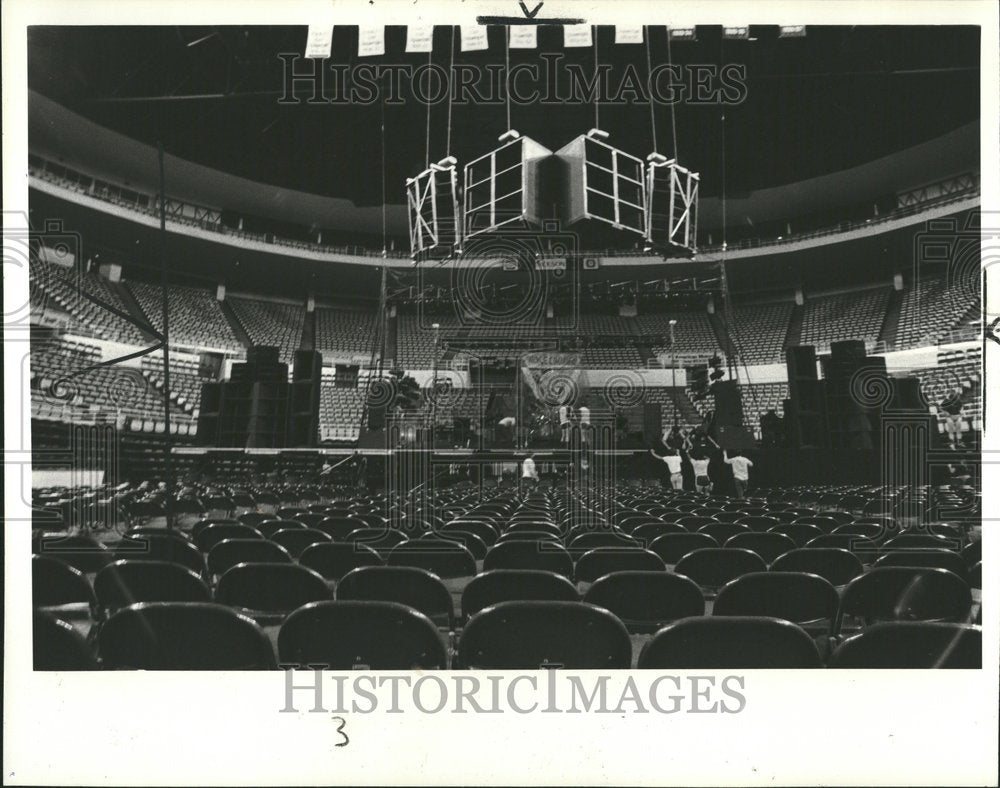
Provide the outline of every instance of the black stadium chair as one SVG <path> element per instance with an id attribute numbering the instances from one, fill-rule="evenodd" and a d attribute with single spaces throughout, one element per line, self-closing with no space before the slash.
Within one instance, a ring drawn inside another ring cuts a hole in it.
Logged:
<path id="1" fill-rule="evenodd" d="M 37 671 L 56 671 L 89 670 L 97 668 L 97 662 L 84 637 L 70 624 L 39 609 L 34 609 L 33 614 L 32 627 L 33 669 Z"/>
<path id="2" fill-rule="evenodd" d="M 381 553 L 387 554 L 391 549 L 404 542 L 408 541 L 407 535 L 398 529 L 388 528 L 369 528 L 365 527 L 354 531 L 347 536 L 346 541 L 354 543 L 364 544 Z"/>
<path id="3" fill-rule="evenodd" d="M 620 619 L 631 633 L 651 633 L 670 622 L 681 618 L 704 615 L 705 609 L 705 599 L 698 585 L 686 577 L 661 571 L 620 571 L 602 576 L 588 589 L 583 601 L 607 609 Z"/>
<path id="4" fill-rule="evenodd" d="M 94 592 L 101 610 L 107 613 L 141 602 L 212 602 L 211 592 L 202 578 L 191 570 L 180 565 L 166 562 L 120 560 L 108 565 L 96 574 L 94 581 Z"/>
<path id="5" fill-rule="evenodd" d="M 929 567 L 945 569 L 954 573 L 969 584 L 969 570 L 960 554 L 952 551 L 938 548 L 918 548 L 916 549 L 905 549 L 889 551 L 881 555 L 874 563 L 874 567 L 890 566 Z"/>
<path id="6" fill-rule="evenodd" d="M 276 665 L 273 649 L 262 629 L 251 619 L 223 605 L 211 603 L 178 603 L 160 602 L 138 604 L 118 611 L 103 625 L 98 638 L 99 650 L 103 665 L 112 669 L 167 670 L 251 670 L 274 669 Z"/>
<path id="7" fill-rule="evenodd" d="M 135 560 L 167 561 L 184 566 L 203 576 L 206 571 L 205 559 L 197 547 L 191 543 L 173 536 L 145 533 L 123 539 L 116 545 L 114 552 L 114 560 Z"/>
<path id="8" fill-rule="evenodd" d="M 799 572 L 770 571 L 743 575 L 728 583 L 720 590 L 713 607 L 713 615 L 726 616 L 761 616 L 783 619 L 811 629 L 818 628 L 818 622 L 826 622 L 824 629 L 830 630 L 836 621 L 839 605 L 839 596 L 833 585 L 820 576 Z"/>
<path id="9" fill-rule="evenodd" d="M 904 533 L 888 540 L 881 546 L 887 551 L 914 549 L 935 548 L 949 550 L 961 550 L 961 545 L 957 540 L 942 536 L 926 533 Z"/>
<path id="10" fill-rule="evenodd" d="M 273 518 L 264 521 L 255 527 L 264 538 L 270 539 L 281 530 L 300 529 L 304 529 L 308 526 L 298 520 L 286 519 L 277 519 Z"/>
<path id="11" fill-rule="evenodd" d="M 660 556 L 667 565 L 674 565 L 687 554 L 699 549 L 710 548 L 716 548 L 720 546 L 717 541 L 707 534 L 697 533 L 688 533 L 684 534 L 667 534 L 657 538 L 647 547 Z"/>
<path id="12" fill-rule="evenodd" d="M 331 593 L 322 576 L 304 566 L 288 563 L 243 563 L 233 567 L 220 576 L 215 592 L 215 600 L 219 603 L 241 608 L 256 614 L 281 614 L 289 612 L 310 602 L 330 599 Z"/>
<path id="13" fill-rule="evenodd" d="M 114 560 L 113 552 L 91 536 L 83 534 L 67 535 L 43 536 L 34 551 L 43 556 L 59 560 L 85 573 L 96 572 Z"/>
<path id="14" fill-rule="evenodd" d="M 968 618 L 972 602 L 970 588 L 958 576 L 944 569 L 887 566 L 874 568 L 852 581 L 843 592 L 839 616 L 842 621 L 846 618 L 860 619 L 865 626 L 881 621 L 934 621 L 963 622 Z"/>
<path id="15" fill-rule="evenodd" d="M 456 667 L 464 669 L 509 669 L 532 670 L 557 667 L 576 670 L 595 669 L 628 669 L 631 665 L 631 642 L 625 626 L 607 610 L 580 602 L 511 601 L 498 603 L 482 610 L 467 622 L 458 645 Z"/>
<path id="16" fill-rule="evenodd" d="M 981 540 L 972 542 L 962 549 L 961 554 L 967 565 L 971 567 L 982 561 L 982 545 Z"/>
<path id="17" fill-rule="evenodd" d="M 829 668 L 892 669 L 980 669 L 982 665 L 982 631 L 980 627 L 964 624 L 933 622 L 893 622 L 873 625 L 844 640 L 833 653 L 828 664 Z"/>
<path id="18" fill-rule="evenodd" d="M 681 525 L 669 522 L 658 521 L 656 522 L 645 522 L 631 531 L 630 535 L 638 542 L 642 545 L 648 545 L 655 539 L 666 534 L 685 534 L 689 532 Z"/>
<path id="19" fill-rule="evenodd" d="M 297 559 L 304 550 L 314 544 L 332 541 L 329 535 L 319 530 L 308 528 L 293 528 L 280 530 L 271 536 L 269 540 L 284 548 L 292 557 Z"/>
<path id="20" fill-rule="evenodd" d="M 719 544 L 723 544 L 736 535 L 750 532 L 749 528 L 746 524 L 732 523 L 713 522 L 699 528 L 697 532 L 709 535 L 716 540 Z"/>
<path id="21" fill-rule="evenodd" d="M 565 576 L 553 572 L 538 570 L 513 570 L 499 569 L 484 572 L 474 577 L 463 589 L 461 600 L 461 613 L 463 617 L 469 617 L 487 607 L 500 602 L 511 601 L 579 601 L 579 596 L 575 587 Z"/>
<path id="22" fill-rule="evenodd" d="M 433 622 L 422 613 L 403 604 L 380 601 L 327 601 L 307 604 L 290 614 L 282 624 L 278 634 L 279 663 L 283 666 L 322 666 L 331 670 L 426 670 L 446 669 L 447 663 L 445 645 Z"/>
<path id="23" fill-rule="evenodd" d="M 793 540 L 797 547 L 803 547 L 818 537 L 822 537 L 824 533 L 819 527 L 807 523 L 795 522 L 796 523 L 781 524 L 769 530 L 769 533 L 778 533 L 787 536 Z"/>
<path id="24" fill-rule="evenodd" d="M 705 590 L 717 589 L 739 576 L 753 572 L 763 572 L 768 569 L 762 558 L 750 550 L 735 548 L 705 548 L 690 553 L 684 556 L 674 567 L 675 573 L 689 577 Z"/>
<path id="25" fill-rule="evenodd" d="M 57 559 L 45 556 L 33 555 L 32 560 L 32 606 L 36 608 L 53 608 L 71 605 L 84 606 L 83 612 L 92 615 L 97 611 L 96 598 L 89 582 L 82 572 Z"/>
<path id="26" fill-rule="evenodd" d="M 458 531 L 465 532 L 473 534 L 482 540 L 488 547 L 493 545 L 496 541 L 498 537 L 498 530 L 488 523 L 479 521 L 462 520 L 458 520 L 447 523 L 442 527 L 441 532 Z"/>
<path id="27" fill-rule="evenodd" d="M 199 531 L 194 537 L 197 548 L 206 554 L 217 544 L 226 539 L 264 539 L 263 535 L 256 529 L 242 524 L 212 524 Z"/>
<path id="28" fill-rule="evenodd" d="M 850 581 L 864 573 L 864 567 L 859 558 L 849 551 L 841 548 L 797 548 L 778 557 L 770 566 L 771 571 L 796 572 L 805 572 L 820 576 L 836 587 L 847 585 Z"/>
<path id="29" fill-rule="evenodd" d="M 387 562 L 389 566 L 415 567 L 425 569 L 442 578 L 470 577 L 476 574 L 476 560 L 469 550 L 457 542 L 429 537 L 425 537 L 406 542 L 395 547 L 389 552 Z"/>
<path id="30" fill-rule="evenodd" d="M 353 570 L 344 575 L 336 589 L 336 600 L 384 601 L 401 603 L 420 611 L 438 625 L 451 627 L 455 621 L 451 594 L 440 579 L 429 571 L 414 567 L 386 567 L 364 567 Z"/>
<path id="31" fill-rule="evenodd" d="M 614 547 L 599 547 L 586 552 L 577 560 L 575 568 L 575 581 L 580 582 L 592 582 L 609 573 L 629 570 L 644 571 L 666 571 L 666 565 L 655 552 L 637 547 L 628 548 Z"/>
<path id="32" fill-rule="evenodd" d="M 971 589 L 982 589 L 982 562 L 980 561 L 973 566 L 969 571 L 969 585 Z"/>
<path id="33" fill-rule="evenodd" d="M 795 542 L 789 537 L 782 534 L 751 532 L 737 533 L 725 542 L 724 547 L 731 548 L 742 548 L 750 550 L 758 555 L 768 564 L 772 563 L 779 556 L 796 548 Z"/>
<path id="34" fill-rule="evenodd" d="M 483 570 L 500 569 L 535 569 L 555 572 L 569 578 L 573 577 L 573 561 L 569 553 L 560 544 L 538 541 L 513 541 L 495 545 L 487 554 L 483 564 Z"/>
<path id="35" fill-rule="evenodd" d="M 317 572 L 329 581 L 338 581 L 351 570 L 362 567 L 373 566 L 383 566 L 386 562 L 375 550 L 363 544 L 329 542 L 313 544 L 299 556 L 299 563 Z"/>
<path id="36" fill-rule="evenodd" d="M 327 516 L 318 523 L 315 528 L 325 533 L 336 541 L 345 541 L 350 534 L 362 528 L 371 527 L 359 518 L 353 517 Z"/>
<path id="37" fill-rule="evenodd" d="M 822 666 L 819 650 L 810 636 L 795 624 L 775 618 L 708 616 L 682 619 L 663 628 L 643 647 L 638 662 L 639 669 L 721 670 L 818 668 Z"/>
<path id="38" fill-rule="evenodd" d="M 215 545 L 208 554 L 207 560 L 210 576 L 220 576 L 234 566 L 241 563 L 292 563 L 292 558 L 286 549 L 270 541 L 259 539 L 226 539 Z"/>
<path id="39" fill-rule="evenodd" d="M 451 541 L 459 544 L 469 551 L 477 562 L 484 559 L 489 548 L 477 535 L 462 531 L 452 531 L 445 531 L 431 532 L 422 536 L 418 541 L 425 541 L 440 540 Z"/>

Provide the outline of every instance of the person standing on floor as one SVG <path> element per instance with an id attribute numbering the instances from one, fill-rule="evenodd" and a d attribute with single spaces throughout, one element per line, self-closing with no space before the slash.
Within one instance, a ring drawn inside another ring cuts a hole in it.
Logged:
<path id="1" fill-rule="evenodd" d="M 745 492 L 749 483 L 749 468 L 753 466 L 753 462 L 742 455 L 738 448 L 734 453 L 734 457 L 729 457 L 724 449 L 723 456 L 724 462 L 732 467 L 737 498 L 742 500 L 745 496 Z"/>
<path id="2" fill-rule="evenodd" d="M 710 458 L 699 453 L 690 455 L 690 461 L 694 471 L 696 491 L 700 493 L 711 493 L 712 489 L 712 483 L 709 476 L 709 470 Z"/>
<path id="3" fill-rule="evenodd" d="M 660 455 L 650 448 L 650 454 L 665 463 L 667 467 L 669 475 L 669 480 L 674 490 L 683 490 L 682 462 L 682 457 L 677 449 L 669 450 L 666 455 Z"/>

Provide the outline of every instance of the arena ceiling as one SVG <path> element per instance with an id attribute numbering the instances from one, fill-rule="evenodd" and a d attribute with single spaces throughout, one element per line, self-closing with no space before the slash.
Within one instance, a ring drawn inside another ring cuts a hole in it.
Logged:
<path id="1" fill-rule="evenodd" d="M 144 142 L 163 145 L 173 155 L 255 181 L 330 197 L 344 197 L 362 206 L 382 203 L 380 121 L 385 111 L 387 203 L 402 203 L 402 181 L 425 166 L 427 107 L 407 94 L 401 104 L 281 104 L 286 68 L 278 53 L 303 53 L 306 27 L 32 27 L 29 32 L 29 87 L 97 123 Z M 941 136 L 979 118 L 979 29 L 974 27 L 809 27 L 805 38 L 778 38 L 777 28 L 750 28 L 751 40 L 722 40 L 720 28 L 697 28 L 697 40 L 671 42 L 671 62 L 682 66 L 739 64 L 745 67 L 745 98 L 739 104 L 675 105 L 679 160 L 702 173 L 702 196 L 718 196 L 724 187 L 729 198 L 846 169 Z M 511 126 L 554 150 L 594 125 L 593 104 L 561 103 L 556 106 L 535 104 L 513 106 Z M 452 151 L 462 163 L 489 150 L 506 126 L 505 107 L 497 104 L 452 107 Z M 643 102 L 601 108 L 601 124 L 617 147 L 643 157 L 652 149 L 649 107 Z M 630 66 L 642 77 L 647 69 L 645 46 L 614 45 L 610 28 L 599 35 L 599 61 L 609 67 L 609 84 L 619 84 Z M 540 52 L 557 53 L 589 74 L 594 66 L 593 49 L 564 49 L 559 29 L 541 28 L 538 50 L 510 52 L 510 65 L 539 61 Z M 404 54 L 405 28 L 386 29 L 386 56 L 372 62 L 425 65 L 428 55 Z M 492 28 L 488 52 L 455 53 L 455 62 L 497 67 L 505 62 L 502 29 Z M 351 66 L 358 62 L 356 28 L 336 27 L 331 61 Z M 444 156 L 447 108 L 443 103 L 431 112 L 431 157 Z M 672 151 L 670 108 L 656 107 L 658 149 Z M 448 28 L 436 29 L 433 63 L 447 67 L 452 40 Z M 667 62 L 665 28 L 652 28 L 650 53 L 653 66 Z"/>

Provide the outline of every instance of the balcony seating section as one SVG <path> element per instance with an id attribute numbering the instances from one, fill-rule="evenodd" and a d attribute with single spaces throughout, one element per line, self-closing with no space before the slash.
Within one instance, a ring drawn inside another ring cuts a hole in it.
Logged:
<path id="1" fill-rule="evenodd" d="M 208 290 L 171 284 L 168 288 L 167 298 L 170 321 L 170 343 L 200 347 L 238 350 L 242 348 L 213 293 Z M 156 329 L 162 331 L 162 292 L 159 284 L 131 280 L 126 283 L 145 315 Z"/>

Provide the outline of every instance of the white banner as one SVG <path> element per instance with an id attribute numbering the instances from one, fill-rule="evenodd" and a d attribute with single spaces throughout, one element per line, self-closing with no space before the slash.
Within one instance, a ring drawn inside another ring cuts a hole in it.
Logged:
<path id="1" fill-rule="evenodd" d="M 579 24 L 575 25 L 566 25 L 563 27 L 564 35 L 564 47 L 588 47 L 592 46 L 592 30 L 590 25 L 586 24 Z"/>
<path id="2" fill-rule="evenodd" d="M 509 27 L 509 45 L 511 49 L 533 49 L 537 47 L 537 27 L 533 25 L 515 25 Z"/>
<path id="3" fill-rule="evenodd" d="M 359 44 L 358 57 L 385 55 L 384 26 L 371 27 L 359 26 Z"/>
<path id="4" fill-rule="evenodd" d="M 333 26 L 328 24 L 326 25 L 309 25 L 307 39 L 305 54 L 305 58 L 314 58 L 325 59 L 331 56 Z"/>
<path id="5" fill-rule="evenodd" d="M 432 52 L 434 25 L 408 25 L 405 51 L 408 53 L 417 53 L 421 52 L 428 53 Z"/>
<path id="6" fill-rule="evenodd" d="M 639 44 L 643 43 L 643 26 L 621 25 L 615 25 L 615 44 Z"/>
<path id="7" fill-rule="evenodd" d="M 488 49 L 488 44 L 487 27 L 483 25 L 460 26 L 461 42 L 461 51 L 480 51 Z"/>

